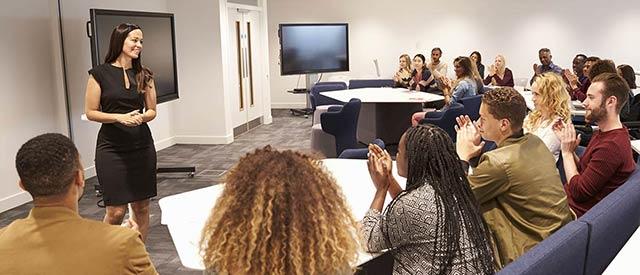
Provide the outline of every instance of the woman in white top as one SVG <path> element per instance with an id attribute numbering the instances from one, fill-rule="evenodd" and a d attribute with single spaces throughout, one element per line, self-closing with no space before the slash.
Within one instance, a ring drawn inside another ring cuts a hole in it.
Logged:
<path id="1" fill-rule="evenodd" d="M 570 97 L 566 91 L 565 84 L 561 76 L 552 72 L 542 74 L 537 78 L 532 87 L 533 100 L 535 109 L 527 115 L 524 121 L 524 129 L 525 133 L 531 133 L 537 135 L 546 145 L 552 153 L 557 162 L 560 152 L 560 141 L 555 135 L 552 129 L 553 123 L 559 119 L 567 123 L 571 120 L 570 105 Z"/>

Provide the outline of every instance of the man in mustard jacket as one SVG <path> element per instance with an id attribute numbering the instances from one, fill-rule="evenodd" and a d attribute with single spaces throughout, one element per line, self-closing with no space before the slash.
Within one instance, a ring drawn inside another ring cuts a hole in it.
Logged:
<path id="1" fill-rule="evenodd" d="M 573 219 L 553 156 L 541 139 L 532 134 L 523 134 L 522 125 L 527 110 L 524 99 L 514 88 L 498 88 L 484 94 L 480 108 L 480 119 L 476 127 L 467 116 L 458 118 L 456 149 L 460 158 L 468 163 L 470 159 L 479 156 L 484 143 L 479 137 L 496 143 L 497 148 L 482 155 L 477 165 L 468 176 L 468 180 L 492 234 L 497 264 L 499 268 L 511 262 Z"/>
<path id="2" fill-rule="evenodd" d="M 139 232 L 128 228 L 106 224 L 102 222 L 85 219 L 78 214 L 78 201 L 83 192 L 84 184 L 83 170 L 76 147 L 67 137 L 59 134 L 45 134 L 36 137 L 23 144 L 16 155 L 16 166 L 20 179 L 19 183 L 20 187 L 30 193 L 33 198 L 34 207 L 27 218 L 16 220 L 6 227 L 0 230 L 0 274 L 157 274 L 143 243 Z"/>

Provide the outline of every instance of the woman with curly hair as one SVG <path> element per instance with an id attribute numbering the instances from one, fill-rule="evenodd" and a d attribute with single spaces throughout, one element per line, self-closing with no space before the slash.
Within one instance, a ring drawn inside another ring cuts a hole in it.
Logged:
<path id="1" fill-rule="evenodd" d="M 369 172 L 377 190 L 369 210 L 362 221 L 361 233 L 369 251 L 378 252 L 389 249 L 394 259 L 393 274 L 494 274 L 494 269 L 489 230 L 480 213 L 478 203 L 474 196 L 453 143 L 447 133 L 439 127 L 428 124 L 422 124 L 408 129 L 401 138 L 396 159 L 398 174 L 407 178 L 405 191 L 400 187 L 391 173 L 392 160 L 387 152 L 374 145 L 370 145 Z M 382 213 L 382 209 L 387 192 L 391 194 L 392 200 Z"/>
<path id="2" fill-rule="evenodd" d="M 541 75 L 537 78 L 532 87 L 533 100 L 535 109 L 526 116 L 523 125 L 524 133 L 531 133 L 537 136 L 542 140 L 552 153 L 557 162 L 560 154 L 560 140 L 557 138 L 552 129 L 554 122 L 561 120 L 567 123 L 571 120 L 570 105 L 571 104 L 569 95 L 566 91 L 565 83 L 559 74 L 548 72 Z"/>
<path id="3" fill-rule="evenodd" d="M 221 196 L 217 201 L 205 226 L 201 241 L 201 251 L 206 269 L 217 274 L 350 274 L 357 259 L 357 246 L 356 223 L 344 198 L 341 189 L 327 172 L 320 161 L 301 153 L 290 151 L 277 151 L 268 146 L 243 157 L 228 173 L 224 190 Z"/>

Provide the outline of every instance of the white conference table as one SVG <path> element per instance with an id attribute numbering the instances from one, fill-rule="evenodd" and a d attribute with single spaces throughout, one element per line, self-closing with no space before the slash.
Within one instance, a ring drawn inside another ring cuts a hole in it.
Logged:
<path id="1" fill-rule="evenodd" d="M 364 88 L 322 92 L 319 94 L 343 102 L 348 102 L 351 98 L 356 98 L 360 99 L 362 103 L 358 121 L 358 127 L 357 134 L 358 140 L 366 144 L 370 143 L 373 139 L 378 138 L 382 139 L 386 144 L 397 144 L 401 136 L 411 125 L 411 118 L 413 113 L 423 111 L 422 104 L 426 102 L 442 101 L 445 97 L 438 95 L 424 92 L 412 91 L 402 88 L 393 88 L 383 87 L 381 88 Z"/>
<path id="2" fill-rule="evenodd" d="M 198 270 L 205 270 L 199 252 L 199 244 L 202 230 L 217 199 L 221 195 L 224 188 L 224 183 L 162 198 L 159 202 L 161 210 L 161 224 L 165 224 L 168 228 L 182 264 L 185 267 Z M 361 220 L 369 208 L 375 192 L 375 188 L 369 176 L 365 160 L 335 159 L 326 159 L 322 161 L 327 169 L 333 176 L 342 190 L 356 220 Z M 358 254 L 357 266 L 380 255 L 370 253 L 360 250 Z M 394 163 L 393 174 L 403 188 L 407 180 L 397 175 L 397 170 Z M 385 203 L 385 207 L 392 200 L 388 194 Z"/>
<path id="3" fill-rule="evenodd" d="M 631 140 L 631 145 L 633 150 L 640 154 L 640 140 Z"/>
<path id="4" fill-rule="evenodd" d="M 640 255 L 640 229 L 637 229 L 633 235 L 629 239 L 613 260 L 608 266 L 603 273 L 607 275 L 612 274 L 618 275 L 619 274 L 636 274 L 640 273 L 638 270 L 639 265 L 638 260 L 638 255 Z"/>

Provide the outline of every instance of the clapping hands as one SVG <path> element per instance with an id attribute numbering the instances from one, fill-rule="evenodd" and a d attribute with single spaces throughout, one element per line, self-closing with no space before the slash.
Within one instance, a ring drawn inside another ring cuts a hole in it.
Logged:
<path id="1" fill-rule="evenodd" d="M 554 124 L 552 128 L 554 133 L 561 143 L 561 151 L 564 153 L 573 153 L 576 149 L 579 144 L 581 139 L 581 135 L 577 135 L 573 123 L 566 123 L 562 120 L 558 119 Z"/>
<path id="2" fill-rule="evenodd" d="M 566 77 L 569 82 L 570 86 L 574 89 L 578 87 L 578 78 L 574 73 L 567 69 L 564 69 L 563 72 L 564 76 Z"/>
<path id="3" fill-rule="evenodd" d="M 538 75 L 542 73 L 542 66 L 537 64 L 535 64 L 534 63 L 533 68 L 535 75 Z"/>
<path id="4" fill-rule="evenodd" d="M 497 69 L 495 65 L 496 64 L 491 64 L 489 68 L 489 76 L 493 76 L 497 73 Z"/>
<path id="5" fill-rule="evenodd" d="M 387 190 L 389 186 L 392 175 L 392 161 L 391 157 L 387 151 L 381 149 L 378 145 L 374 144 L 370 144 L 368 148 L 369 150 L 368 159 L 367 164 L 370 176 L 377 190 Z"/>
<path id="6" fill-rule="evenodd" d="M 470 159 L 479 155 L 484 145 L 484 141 L 481 140 L 481 136 L 479 131 L 477 127 L 467 114 L 463 116 L 459 116 L 456 120 L 457 124 L 455 128 L 457 134 L 456 139 L 456 151 L 461 160 L 469 161 Z"/>

